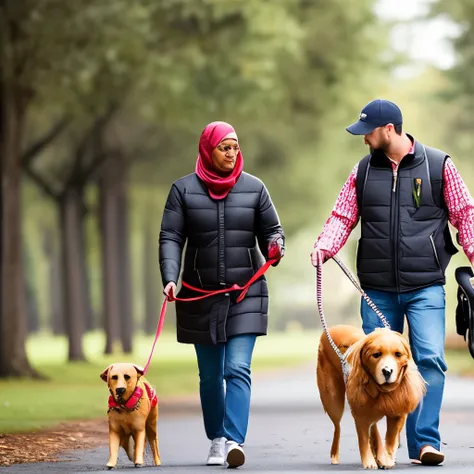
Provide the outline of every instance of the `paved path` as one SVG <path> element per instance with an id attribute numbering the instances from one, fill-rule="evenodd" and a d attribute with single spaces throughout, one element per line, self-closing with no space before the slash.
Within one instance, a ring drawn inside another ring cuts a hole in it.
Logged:
<path id="1" fill-rule="evenodd" d="M 346 411 L 343 421 L 343 429 L 341 441 L 341 463 L 338 467 L 329 465 L 329 451 L 332 438 L 332 424 L 322 410 L 315 382 L 315 367 L 311 365 L 284 372 L 256 376 L 254 380 L 251 420 L 245 449 L 248 463 L 239 471 L 250 473 L 288 473 L 311 472 L 324 473 L 347 472 L 362 472 L 354 425 L 350 412 Z M 175 473 L 221 472 L 223 467 L 207 467 L 203 465 L 207 454 L 208 442 L 205 438 L 197 399 L 192 397 L 179 404 L 179 413 L 176 406 L 163 401 L 161 405 L 159 428 L 160 446 L 163 465 L 158 468 L 151 467 L 151 454 L 146 452 L 147 465 L 138 471 L 143 474 L 160 472 Z M 398 453 L 398 462 L 395 469 L 427 474 L 435 472 L 449 474 L 465 469 L 469 472 L 474 471 L 474 381 L 448 376 L 442 420 L 443 449 L 447 457 L 444 467 L 431 467 L 411 465 L 408 459 L 404 439 Z M 74 452 L 63 462 L 17 465 L 0 470 L 7 473 L 68 473 L 111 472 L 104 469 L 108 456 L 108 447 L 93 450 Z M 120 454 L 118 472 L 136 472 L 124 454 Z"/>

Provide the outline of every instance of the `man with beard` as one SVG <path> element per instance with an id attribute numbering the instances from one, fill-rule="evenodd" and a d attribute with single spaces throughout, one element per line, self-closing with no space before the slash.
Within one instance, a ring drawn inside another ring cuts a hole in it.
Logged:
<path id="1" fill-rule="evenodd" d="M 357 253 L 357 271 L 362 288 L 386 317 L 393 330 L 403 333 L 405 316 L 408 322 L 410 343 L 414 359 L 427 384 L 427 393 L 422 403 L 408 418 L 406 427 L 409 457 L 416 463 L 439 465 L 445 460 L 440 450 L 439 418 L 444 388 L 446 365 L 444 358 L 445 320 L 445 270 L 451 257 L 457 250 L 451 239 L 448 221 L 458 230 L 458 242 L 474 266 L 474 201 L 450 157 L 442 151 L 424 145 L 402 130 L 402 114 L 398 106 L 390 101 L 378 99 L 371 102 L 362 109 L 358 121 L 346 128 L 351 134 L 362 135 L 371 152 L 354 167 L 342 189 L 332 212 L 314 246 L 311 256 L 312 264 L 317 267 L 336 254 L 342 247 L 360 218 L 361 232 Z M 382 325 L 377 315 L 362 298 L 361 311 L 363 329 L 367 334 Z"/>

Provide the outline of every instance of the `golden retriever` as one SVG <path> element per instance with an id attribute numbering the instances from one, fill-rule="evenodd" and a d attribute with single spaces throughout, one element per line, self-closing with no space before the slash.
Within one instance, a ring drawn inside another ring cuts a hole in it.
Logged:
<path id="1" fill-rule="evenodd" d="M 110 391 L 108 417 L 109 427 L 109 446 L 110 456 L 107 466 L 110 470 L 116 466 L 120 446 L 124 448 L 130 460 L 138 467 L 143 464 L 146 438 L 150 445 L 155 466 L 161 465 L 158 444 L 157 431 L 158 409 L 158 399 L 155 391 L 143 375 L 143 369 L 131 363 L 117 363 L 109 366 L 99 375 L 108 385 Z"/>
<path id="2" fill-rule="evenodd" d="M 340 360 L 330 344 L 324 332 L 321 337 L 318 351 L 317 372 L 317 382 L 323 407 L 334 424 L 334 435 L 330 453 L 332 464 L 339 464 L 340 422 L 343 414 L 346 395 L 355 422 L 361 459 L 363 467 L 369 469 L 394 467 L 400 434 L 408 414 L 415 410 L 426 392 L 425 383 L 414 363 L 408 343 L 400 333 L 386 329 L 377 329 L 366 336 L 361 329 L 346 325 L 340 325 L 329 329 L 330 334 L 340 351 L 345 354 L 351 369 L 345 384 Z M 384 448 L 376 423 L 384 417 L 387 419 L 387 429 Z"/>

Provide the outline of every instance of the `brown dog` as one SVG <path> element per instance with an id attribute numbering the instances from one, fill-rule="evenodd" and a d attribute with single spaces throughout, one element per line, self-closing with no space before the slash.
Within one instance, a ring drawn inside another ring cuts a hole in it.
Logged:
<path id="1" fill-rule="evenodd" d="M 401 431 L 405 423 L 407 415 L 415 409 L 421 401 L 426 390 L 425 383 L 413 361 L 409 345 L 400 333 L 386 329 L 377 329 L 366 336 L 361 329 L 352 326 L 342 325 L 330 328 L 330 334 L 341 353 L 347 352 L 346 357 L 351 369 L 345 385 L 340 361 L 328 341 L 326 334 L 322 334 L 318 350 L 317 381 L 322 403 L 334 425 L 334 434 L 331 450 L 331 464 L 339 464 L 340 422 L 344 412 L 345 393 L 355 421 L 361 458 L 364 469 L 389 468 L 394 466 Z M 387 420 L 387 429 L 384 448 L 376 423 L 385 416 Z"/>
<path id="2" fill-rule="evenodd" d="M 127 363 L 110 364 L 99 376 L 107 383 L 110 391 L 108 415 L 109 427 L 109 444 L 110 456 L 107 466 L 110 470 L 115 467 L 117 463 L 119 447 L 123 447 L 131 461 L 138 467 L 142 465 L 144 461 L 145 442 L 147 438 L 150 445 L 155 466 L 161 464 L 159 452 L 157 435 L 158 401 L 155 391 L 143 375 L 143 369 L 133 364 Z"/>

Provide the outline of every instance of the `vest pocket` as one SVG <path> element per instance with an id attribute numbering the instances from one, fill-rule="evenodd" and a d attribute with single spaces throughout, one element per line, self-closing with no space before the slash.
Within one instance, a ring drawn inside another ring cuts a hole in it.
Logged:
<path id="1" fill-rule="evenodd" d="M 439 219 L 444 216 L 444 210 L 440 208 L 433 206 L 422 205 L 419 209 L 407 207 L 407 210 L 411 218 L 416 221 L 426 221 Z"/>
<path id="2" fill-rule="evenodd" d="M 434 240 L 434 236 L 433 238 L 434 233 L 431 233 L 429 237 L 431 245 L 433 250 L 434 256 L 438 266 L 441 270 L 441 265 L 436 248 L 436 246 Z"/>

